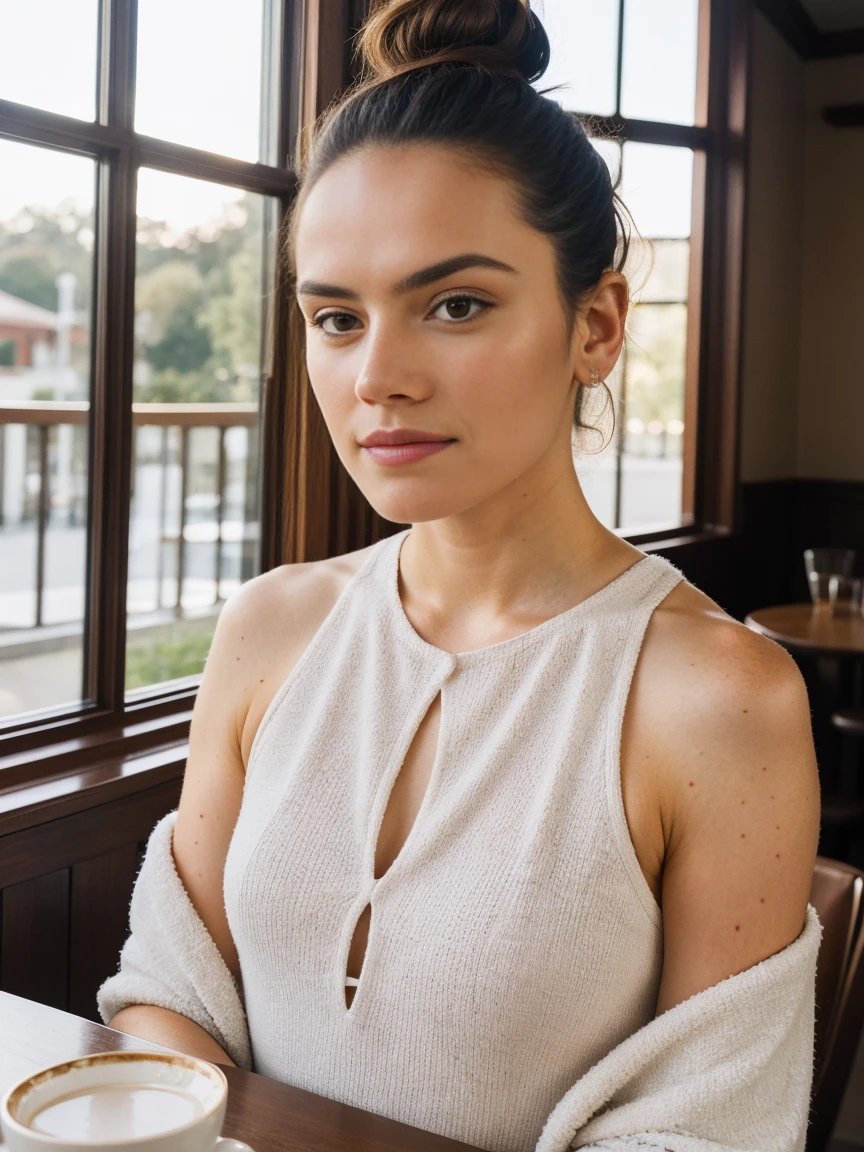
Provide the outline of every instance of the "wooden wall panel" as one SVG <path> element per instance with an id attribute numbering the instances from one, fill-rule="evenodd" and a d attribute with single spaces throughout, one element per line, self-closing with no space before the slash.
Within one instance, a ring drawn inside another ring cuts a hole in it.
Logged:
<path id="1" fill-rule="evenodd" d="M 138 868 L 138 846 L 134 843 L 78 865 L 71 869 L 69 975 L 69 1011 L 77 1015 L 100 1022 L 96 1007 L 96 991 L 103 981 L 117 970 L 119 953 L 128 933 L 128 907 Z"/>
<path id="2" fill-rule="evenodd" d="M 0 987 L 5 991 L 64 1010 L 67 1005 L 69 946 L 69 902 L 70 874 L 68 869 L 61 869 L 46 875 L 5 888 L 2 893 L 3 911 L 3 931 L 0 943 Z"/>
<path id="3" fill-rule="evenodd" d="M 117 970 L 120 949 L 127 935 L 129 901 L 140 862 L 140 849 L 158 819 L 178 806 L 180 778 L 135 792 L 123 798 L 0 837 L 0 989 L 96 1020 L 95 992 L 104 979 Z"/>

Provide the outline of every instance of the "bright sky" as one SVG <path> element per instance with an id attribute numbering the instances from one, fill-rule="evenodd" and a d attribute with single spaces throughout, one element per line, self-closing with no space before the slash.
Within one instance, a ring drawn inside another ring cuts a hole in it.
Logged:
<path id="1" fill-rule="evenodd" d="M 258 156 L 262 0 L 139 0 L 139 47 L 136 125 L 141 132 L 250 160 Z M 0 0 L 0 97 L 88 119 L 94 115 L 97 0 Z M 625 115 L 693 123 L 697 0 L 626 0 L 625 77 L 621 108 Z M 618 0 L 534 0 L 553 43 L 553 63 L 539 88 L 566 81 L 569 86 L 555 97 L 574 110 L 608 113 L 613 110 Z M 631 144 L 625 147 L 623 194 L 645 235 L 676 236 L 689 233 L 691 152 Z M 83 208 L 93 204 L 94 166 L 86 159 L 0 140 L 0 220 L 11 218 L 25 205 L 53 207 L 67 197 Z M 177 231 L 212 220 L 241 195 L 239 191 L 182 178 L 143 172 L 139 187 L 139 212 L 154 219 L 166 219 Z"/>

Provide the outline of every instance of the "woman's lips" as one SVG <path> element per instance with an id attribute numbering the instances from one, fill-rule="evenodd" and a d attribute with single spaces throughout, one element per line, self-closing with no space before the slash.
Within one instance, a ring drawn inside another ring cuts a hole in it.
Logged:
<path id="1" fill-rule="evenodd" d="M 371 445 L 364 448 L 377 463 L 387 466 L 395 466 L 413 463 L 440 452 L 447 448 L 456 441 L 453 440 L 439 440 L 435 441 L 420 441 L 389 445 Z"/>

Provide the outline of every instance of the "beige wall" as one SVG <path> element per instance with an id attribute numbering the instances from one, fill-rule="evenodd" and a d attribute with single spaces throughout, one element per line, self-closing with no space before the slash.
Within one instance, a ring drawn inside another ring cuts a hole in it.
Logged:
<path id="1" fill-rule="evenodd" d="M 747 246 L 746 250 L 742 344 L 742 376 L 741 473 L 743 481 L 786 478 L 796 475 L 797 460 L 800 315 L 803 253 L 805 152 L 803 126 L 805 117 L 805 65 L 761 14 L 754 13 L 750 102 L 750 149 L 748 165 Z"/>
<path id="2" fill-rule="evenodd" d="M 864 101 L 864 58 L 858 56 L 812 62 L 807 65 L 807 105 L 804 255 L 802 290 L 801 362 L 798 443 L 798 476 L 864 481 L 864 128 L 838 129 L 828 126 L 820 117 L 824 106 Z"/>
<path id="3" fill-rule="evenodd" d="M 754 16 L 742 375 L 742 479 L 746 481 L 795 477 L 864 480 L 864 129 L 834 129 L 822 121 L 823 106 L 864 100 L 864 59 L 860 56 L 803 63 L 757 11 Z"/>

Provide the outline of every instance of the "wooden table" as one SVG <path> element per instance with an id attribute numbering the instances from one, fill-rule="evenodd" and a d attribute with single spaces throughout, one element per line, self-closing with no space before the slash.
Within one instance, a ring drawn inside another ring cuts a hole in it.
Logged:
<path id="1" fill-rule="evenodd" d="M 823 825 L 847 825 L 854 811 L 853 801 L 860 801 L 860 752 L 849 742 L 845 747 L 831 720 L 832 714 L 840 707 L 861 707 L 864 694 L 864 614 L 833 616 L 827 611 L 815 611 L 811 602 L 758 609 L 748 615 L 744 621 L 750 628 L 779 643 L 797 657 L 813 657 L 812 662 L 805 660 L 801 669 L 805 676 L 813 713 L 813 732 L 823 791 Z M 842 835 L 838 841 L 823 843 L 819 850 L 824 854 L 839 852 L 845 858 Z"/>
<path id="2" fill-rule="evenodd" d="M 222 1066 L 230 1087 L 223 1135 L 248 1142 L 256 1152 L 424 1152 L 476 1152 L 467 1145 L 404 1125 L 232 1067 Z M 0 1096 L 15 1082 L 42 1067 L 82 1055 L 111 1050 L 166 1051 L 154 1045 L 72 1015 L 0 991 Z"/>
<path id="3" fill-rule="evenodd" d="M 762 608 L 746 616 L 745 624 L 786 647 L 808 655 L 839 657 L 864 657 L 864 614 L 832 617 L 828 612 L 815 612 L 811 603 Z"/>

